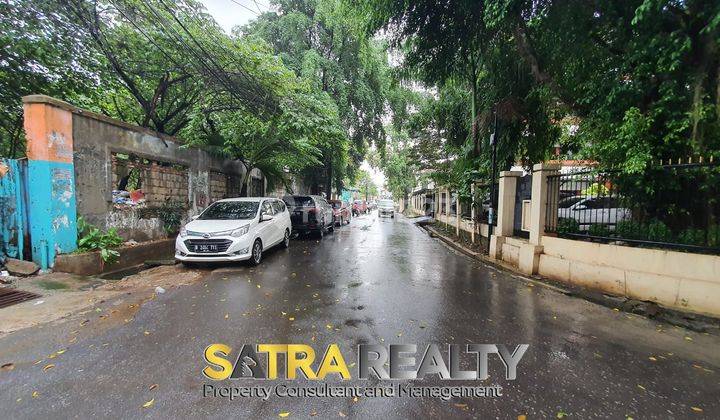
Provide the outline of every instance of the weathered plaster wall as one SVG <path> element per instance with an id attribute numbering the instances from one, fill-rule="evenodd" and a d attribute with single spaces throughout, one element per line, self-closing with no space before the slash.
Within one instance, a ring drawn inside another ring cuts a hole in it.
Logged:
<path id="1" fill-rule="evenodd" d="M 42 161 L 47 160 L 46 154 L 52 152 L 71 163 L 68 167 L 57 165 L 46 170 L 47 202 L 60 206 L 68 204 L 77 209 L 77 215 L 103 229 L 116 227 L 124 238 L 140 241 L 166 236 L 155 213 L 137 208 L 121 208 L 113 204 L 112 190 L 117 188 L 118 179 L 113 170 L 112 156 L 117 153 L 138 156 L 155 162 L 144 168 L 148 182 L 141 187 L 147 191 L 146 207 L 156 207 L 169 198 L 183 200 L 189 215 L 196 214 L 216 199 L 228 196 L 237 196 L 244 169 L 240 163 L 216 158 L 199 149 L 182 147 L 181 140 L 80 109 L 59 100 L 41 95 L 32 95 L 24 98 L 27 130 L 30 136 L 56 133 L 44 142 L 30 142 L 29 155 L 38 155 Z M 74 215 L 66 222 L 58 218 L 61 230 L 75 231 Z M 264 193 L 265 181 L 258 170 L 252 173 L 261 179 L 260 188 Z M 56 114 L 64 117 L 62 124 L 56 123 Z M 74 242 L 76 234 L 68 234 Z M 224 182 L 217 181 L 224 176 Z"/>
<path id="2" fill-rule="evenodd" d="M 87 112 L 73 112 L 73 136 L 75 140 L 75 168 L 78 214 L 89 222 L 107 229 L 115 226 L 123 237 L 139 241 L 164 237 L 162 223 L 149 212 L 145 212 L 140 209 L 116 208 L 112 202 L 112 190 L 117 188 L 117 177 L 113 177 L 112 153 L 130 154 L 148 159 L 184 166 L 187 170 L 187 180 L 183 183 L 176 179 L 184 171 L 173 168 L 151 167 L 146 170 L 157 172 L 157 176 L 147 176 L 143 184 L 147 197 L 147 206 L 158 206 L 165 197 L 176 199 L 185 196 L 188 214 L 196 214 L 213 201 L 227 195 L 217 190 L 211 191 L 209 173 L 220 174 L 226 177 L 241 179 L 244 169 L 239 163 L 215 158 L 200 149 L 182 147 L 177 139 L 159 135 Z M 177 195 L 177 184 L 188 189 L 187 194 Z M 229 184 L 226 178 L 225 187 Z"/>

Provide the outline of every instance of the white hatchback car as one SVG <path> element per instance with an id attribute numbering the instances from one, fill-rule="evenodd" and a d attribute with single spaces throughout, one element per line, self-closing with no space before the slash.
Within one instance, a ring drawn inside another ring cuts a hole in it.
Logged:
<path id="1" fill-rule="evenodd" d="M 182 228 L 176 240 L 176 249 L 175 258 L 184 263 L 196 262 L 235 261 L 249 260 L 254 265 L 261 263 L 263 250 L 279 244 L 287 248 L 290 242 L 291 228 L 290 215 L 283 201 L 275 198 L 250 197 L 218 200 Z"/>

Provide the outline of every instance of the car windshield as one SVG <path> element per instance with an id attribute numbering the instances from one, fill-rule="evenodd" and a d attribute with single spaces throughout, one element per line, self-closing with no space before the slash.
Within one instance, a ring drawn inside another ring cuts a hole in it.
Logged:
<path id="1" fill-rule="evenodd" d="M 198 219 L 203 220 L 245 220 L 254 218 L 257 213 L 259 205 L 259 201 L 233 201 L 231 202 L 216 202 L 208 208 L 200 215 Z"/>
<path id="2" fill-rule="evenodd" d="M 387 207 L 393 207 L 393 205 L 394 205 L 392 200 L 380 200 L 377 202 L 378 206 Z"/>
<path id="3" fill-rule="evenodd" d="M 290 196 L 283 199 L 288 206 L 293 207 L 314 207 L 315 205 L 312 197 L 306 196 Z"/>

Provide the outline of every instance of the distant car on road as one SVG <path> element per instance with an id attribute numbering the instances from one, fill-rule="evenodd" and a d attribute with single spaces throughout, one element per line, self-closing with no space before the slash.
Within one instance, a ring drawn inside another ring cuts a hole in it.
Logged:
<path id="1" fill-rule="evenodd" d="M 194 262 L 235 261 L 249 260 L 254 265 L 260 264 L 263 251 L 280 244 L 285 248 L 289 247 L 291 228 L 290 216 L 284 203 L 276 198 L 249 197 L 219 200 L 212 204 L 182 228 L 176 240 L 176 249 L 175 258 L 185 264 Z"/>
<path id="2" fill-rule="evenodd" d="M 303 234 L 313 233 L 322 238 L 325 232 L 334 230 L 333 208 L 323 197 L 315 195 L 294 195 L 292 196 L 285 196 L 283 200 L 289 208 L 293 231 Z"/>
<path id="3" fill-rule="evenodd" d="M 382 199 L 377 202 L 378 210 L 378 216 L 389 216 L 394 219 L 394 214 L 395 210 L 393 201 L 389 199 Z"/>
<path id="4" fill-rule="evenodd" d="M 329 202 L 333 209 L 333 220 L 336 226 L 341 226 L 344 224 L 349 224 L 351 217 L 351 212 L 349 208 L 347 203 L 341 200 L 330 200 Z"/>
<path id="5" fill-rule="evenodd" d="M 353 215 L 356 216 L 368 213 L 367 203 L 363 200 L 356 200 L 353 202 L 352 209 Z"/>
<path id="6" fill-rule="evenodd" d="M 367 206 L 370 211 L 377 209 L 377 202 L 375 201 L 370 201 Z"/>

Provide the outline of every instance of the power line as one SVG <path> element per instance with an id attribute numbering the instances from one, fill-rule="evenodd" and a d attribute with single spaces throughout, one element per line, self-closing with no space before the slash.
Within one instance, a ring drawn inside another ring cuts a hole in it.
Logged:
<path id="1" fill-rule="evenodd" d="M 250 12 L 259 17 L 259 13 L 255 11 L 243 4 L 236 0 L 230 0 L 234 3 L 240 6 Z"/>

